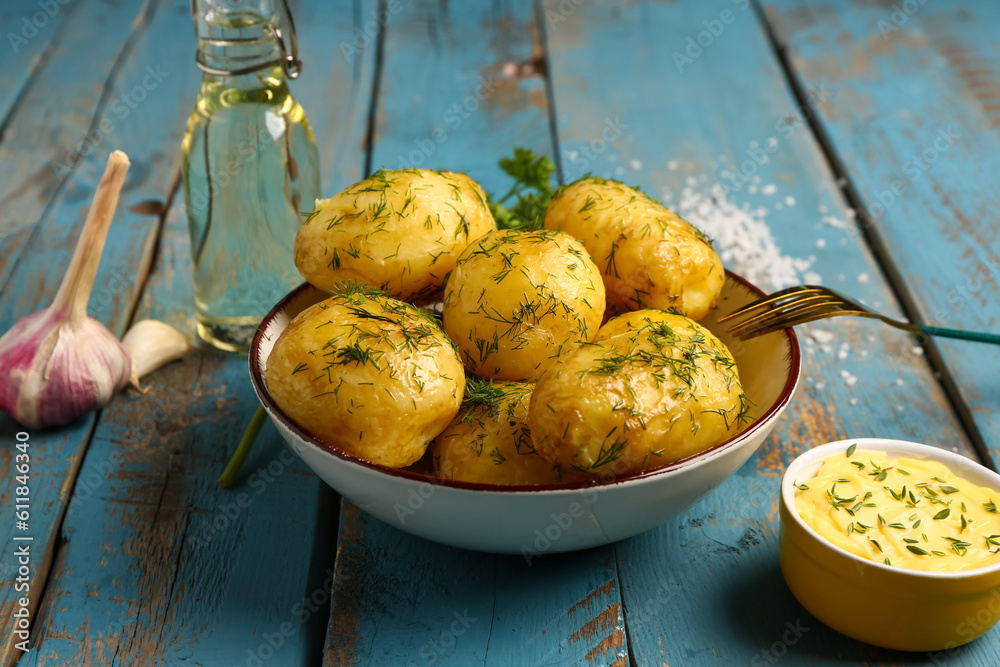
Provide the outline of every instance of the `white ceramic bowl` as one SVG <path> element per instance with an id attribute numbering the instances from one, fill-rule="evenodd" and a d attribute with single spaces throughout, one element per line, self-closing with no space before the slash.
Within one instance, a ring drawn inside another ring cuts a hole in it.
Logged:
<path id="1" fill-rule="evenodd" d="M 791 462 L 782 479 L 780 501 L 780 561 L 783 574 L 793 594 L 811 614 L 837 631 L 864 642 L 889 649 L 912 651 L 946 651 L 973 640 L 994 626 L 1000 617 L 1000 564 L 958 572 L 927 572 L 893 567 L 858 556 L 830 543 L 804 522 L 795 509 L 795 485 L 806 482 L 815 476 L 825 458 L 843 454 L 852 443 L 857 445 L 856 452 L 878 451 L 887 453 L 889 457 L 937 461 L 947 466 L 955 475 L 981 486 L 1000 490 L 1000 475 L 965 457 L 942 449 L 912 442 L 874 438 L 859 438 L 821 445 L 805 452 Z"/>
<path id="2" fill-rule="evenodd" d="M 445 544 L 481 551 L 533 555 L 582 549 L 618 541 L 654 527 L 693 506 L 741 466 L 766 438 L 794 393 L 800 370 L 800 352 L 795 334 L 787 329 L 741 343 L 725 333 L 712 322 L 702 322 L 731 348 L 746 392 L 755 405 L 755 421 L 747 430 L 709 450 L 660 469 L 593 483 L 557 486 L 507 486 L 449 481 L 410 469 L 390 469 L 321 443 L 290 419 L 273 401 L 264 381 L 264 371 L 274 342 L 295 315 L 325 297 L 323 292 L 305 284 L 284 297 L 264 319 L 253 340 L 249 358 L 250 374 L 257 396 L 291 449 L 318 475 L 345 498 L 367 512 L 403 530 Z M 718 304 L 720 317 L 764 295 L 762 291 L 730 272 Z"/>

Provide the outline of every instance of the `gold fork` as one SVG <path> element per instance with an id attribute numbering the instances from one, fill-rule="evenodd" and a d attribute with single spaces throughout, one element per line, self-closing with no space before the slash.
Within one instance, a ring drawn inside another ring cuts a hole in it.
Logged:
<path id="1" fill-rule="evenodd" d="M 802 285 L 779 291 L 763 299 L 754 302 L 728 315 L 718 319 L 718 323 L 734 322 L 727 327 L 727 331 L 743 340 L 815 320 L 844 315 L 850 315 L 878 319 L 894 327 L 915 333 L 989 343 L 1000 344 L 1000 334 L 974 332 L 909 323 L 892 319 L 873 311 L 859 303 L 828 288 L 814 285 Z M 733 322 L 736 318 L 745 317 L 741 321 Z"/>

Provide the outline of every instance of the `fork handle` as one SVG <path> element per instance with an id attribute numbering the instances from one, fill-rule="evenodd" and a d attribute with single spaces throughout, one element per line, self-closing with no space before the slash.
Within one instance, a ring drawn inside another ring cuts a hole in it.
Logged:
<path id="1" fill-rule="evenodd" d="M 987 343 L 996 344 L 1000 344 L 1000 334 L 967 331 L 923 325 L 916 325 L 919 330 L 928 335 Z"/>

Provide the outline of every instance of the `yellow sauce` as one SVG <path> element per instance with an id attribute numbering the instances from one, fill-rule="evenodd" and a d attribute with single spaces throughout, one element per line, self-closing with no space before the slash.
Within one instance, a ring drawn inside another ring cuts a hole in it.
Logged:
<path id="1" fill-rule="evenodd" d="M 906 569 L 941 572 L 963 571 L 1000 563 L 1000 500 L 1000 491 L 978 486 L 957 476 L 942 463 L 903 458 L 890 460 L 884 453 L 849 448 L 845 453 L 826 458 L 815 478 L 798 482 L 795 500 L 796 510 L 806 523 L 829 542 L 861 557 Z"/>

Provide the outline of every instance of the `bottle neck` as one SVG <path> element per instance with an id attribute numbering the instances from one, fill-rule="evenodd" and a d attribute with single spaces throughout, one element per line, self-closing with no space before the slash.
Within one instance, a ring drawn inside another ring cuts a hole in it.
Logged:
<path id="1" fill-rule="evenodd" d="M 255 8 L 260 11 L 221 12 L 215 5 L 223 4 L 212 0 L 196 0 L 194 17 L 200 62 L 204 65 L 206 79 L 225 79 L 227 84 L 237 86 L 242 84 L 259 86 L 263 78 L 280 80 L 284 78 L 283 70 L 277 62 L 282 55 L 275 34 L 267 28 L 268 24 L 277 26 L 277 19 L 273 11 L 267 13 L 267 7 Z M 236 72 L 254 70 L 243 74 L 226 74 L 222 72 Z M 267 0 L 258 4 L 267 5 Z"/>

